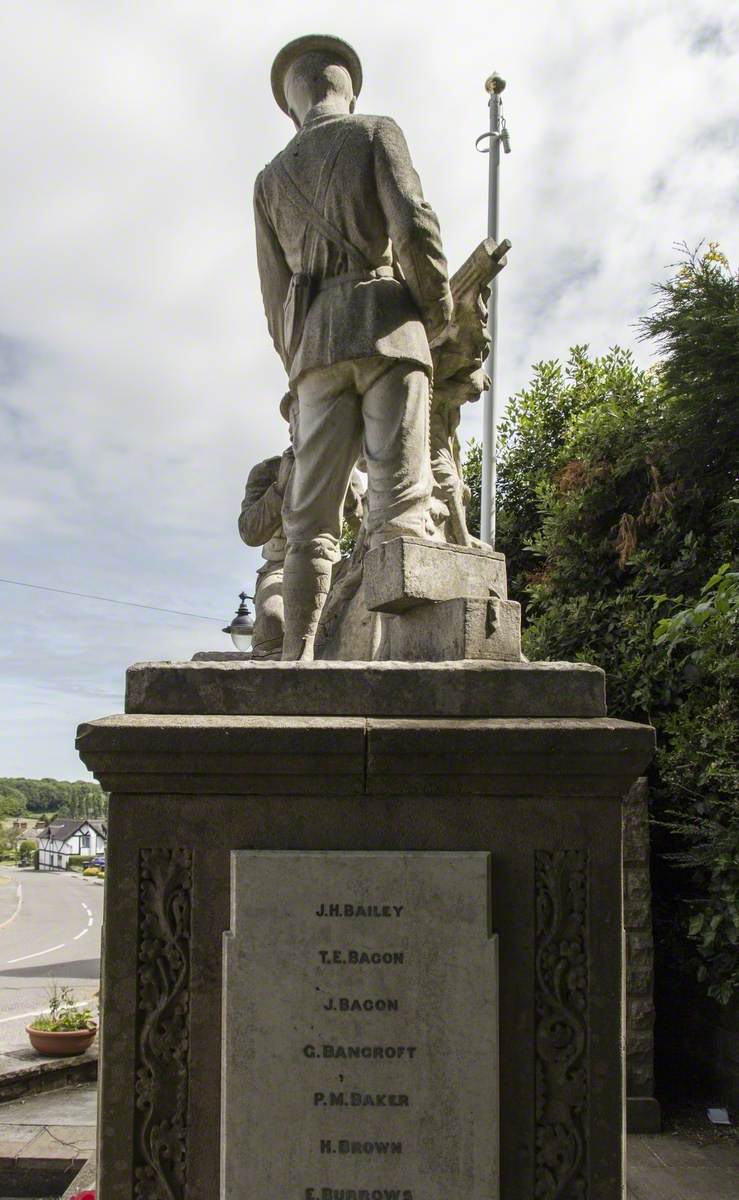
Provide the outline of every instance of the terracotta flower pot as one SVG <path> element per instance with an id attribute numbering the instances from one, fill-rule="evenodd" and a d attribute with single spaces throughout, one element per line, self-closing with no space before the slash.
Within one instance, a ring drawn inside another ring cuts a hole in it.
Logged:
<path id="1" fill-rule="evenodd" d="M 38 1030 L 29 1025 L 26 1029 L 33 1047 L 39 1054 L 55 1057 L 78 1055 L 87 1050 L 96 1036 L 97 1026 L 80 1030 L 66 1031 L 60 1031 Z"/>

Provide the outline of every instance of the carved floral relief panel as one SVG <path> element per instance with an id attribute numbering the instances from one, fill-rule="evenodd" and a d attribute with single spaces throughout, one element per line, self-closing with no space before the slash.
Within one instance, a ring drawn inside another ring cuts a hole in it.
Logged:
<path id="1" fill-rule="evenodd" d="M 587 879 L 588 857 L 586 849 L 548 852 L 538 851 L 535 856 L 536 923 L 535 928 L 535 1011 L 536 1033 L 535 1056 L 536 1099 L 535 1136 L 535 1200 L 589 1200 L 587 1147 L 588 1135 L 588 972 L 587 949 L 588 889 Z"/>
<path id="2" fill-rule="evenodd" d="M 142 849 L 139 858 L 139 884 L 134 1149 L 134 1200 L 183 1200 L 186 1185 L 190 992 L 192 861 L 191 849 Z"/>

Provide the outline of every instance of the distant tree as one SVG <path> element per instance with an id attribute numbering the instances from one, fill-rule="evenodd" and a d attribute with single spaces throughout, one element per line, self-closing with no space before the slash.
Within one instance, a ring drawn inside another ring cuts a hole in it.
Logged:
<path id="1" fill-rule="evenodd" d="M 0 816 L 18 816 L 27 814 L 56 814 L 84 818 L 105 818 L 107 811 L 107 796 L 97 783 L 85 781 L 60 781 L 52 779 L 2 778 L 0 782 Z"/>
<path id="2" fill-rule="evenodd" d="M 0 818 L 5 817 L 15 817 L 24 815 L 26 811 L 26 802 L 22 792 L 13 786 L 2 787 L 2 781 L 0 781 Z"/>

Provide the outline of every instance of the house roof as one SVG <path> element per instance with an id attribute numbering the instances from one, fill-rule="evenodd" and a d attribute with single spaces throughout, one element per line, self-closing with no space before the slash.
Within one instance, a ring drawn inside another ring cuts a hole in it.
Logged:
<path id="1" fill-rule="evenodd" d="M 86 825 L 102 836 L 106 836 L 106 827 L 105 822 L 99 820 L 84 818 L 62 818 L 48 823 L 43 832 L 51 840 L 64 842 L 74 835 L 81 827 Z"/>

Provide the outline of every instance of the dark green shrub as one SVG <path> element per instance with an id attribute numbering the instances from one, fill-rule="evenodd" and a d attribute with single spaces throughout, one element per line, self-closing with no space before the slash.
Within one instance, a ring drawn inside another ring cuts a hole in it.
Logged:
<path id="1" fill-rule="evenodd" d="M 17 849 L 17 855 L 19 864 L 23 865 L 30 864 L 37 849 L 37 843 L 29 839 L 25 839 L 20 842 Z"/>
<path id="2" fill-rule="evenodd" d="M 739 445 L 739 281 L 715 246 L 700 254 L 685 254 L 669 280 L 658 289 L 658 303 L 641 324 L 644 333 L 658 340 L 665 357 L 650 371 L 639 370 L 629 352 L 616 348 L 601 358 L 590 358 L 585 347 L 574 347 L 566 367 L 555 361 L 536 365 L 531 386 L 512 398 L 500 428 L 498 548 L 507 554 L 511 595 L 525 607 L 524 651 L 530 658 L 590 661 L 607 670 L 610 714 L 622 718 L 648 721 L 657 727 L 659 754 L 650 779 L 659 869 L 655 875 L 658 945 L 669 948 L 671 964 L 696 972 L 710 995 L 725 1002 L 737 986 L 738 815 L 736 750 L 735 577 L 729 569 L 737 542 Z"/>
<path id="3" fill-rule="evenodd" d="M 698 603 L 677 609 L 657 622 L 655 641 L 669 659 L 673 671 L 682 673 L 686 686 L 664 725 L 665 736 L 657 753 L 662 787 L 680 806 L 666 811 L 665 822 L 681 846 L 670 858 L 687 872 L 680 916 L 690 942 L 684 953 L 687 965 L 706 986 L 709 995 L 725 1004 L 739 987 L 739 720 L 736 702 L 739 668 L 736 649 L 739 630 L 739 575 L 726 564 L 705 584 Z"/>

